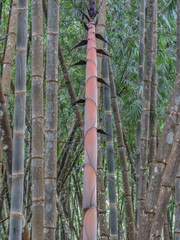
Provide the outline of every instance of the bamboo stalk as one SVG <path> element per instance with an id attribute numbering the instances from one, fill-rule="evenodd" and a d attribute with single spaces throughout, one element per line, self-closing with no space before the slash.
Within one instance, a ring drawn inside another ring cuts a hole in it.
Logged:
<path id="1" fill-rule="evenodd" d="M 114 240 L 118 238 L 117 223 L 117 212 L 116 199 L 115 168 L 114 153 L 113 148 L 114 150 L 113 136 L 112 123 L 111 102 L 111 96 L 110 87 L 105 85 L 103 86 L 104 98 L 104 108 L 105 114 L 104 118 L 105 122 L 105 129 L 108 134 L 106 137 L 106 149 L 107 153 L 108 173 L 108 180 L 109 200 L 109 206 L 110 210 L 109 217 L 109 230 L 110 240 Z M 102 77 L 104 81 L 108 84 L 110 84 L 109 77 L 109 71 L 108 58 L 107 56 L 103 56 L 102 65 Z M 107 45 L 105 42 L 104 47 L 104 48 L 107 52 Z"/>
<path id="2" fill-rule="evenodd" d="M 180 166 L 179 164 L 178 171 L 176 176 L 175 185 L 175 223 L 174 236 L 174 240 L 176 240 L 180 239 Z M 180 44 L 180 0 L 178 0 L 177 3 L 177 74 L 180 74 L 180 58 L 178 57 L 180 52 L 180 48 L 179 50 Z M 180 115 L 178 115 L 177 123 L 180 124 Z M 177 77 L 178 79 L 178 76 Z"/>
<path id="3" fill-rule="evenodd" d="M 150 116 L 150 108 L 151 88 L 152 66 L 152 62 L 153 40 L 153 32 L 154 10 L 154 4 L 155 0 L 148 0 L 147 24 L 146 40 L 145 53 L 145 59 L 144 78 L 143 87 L 142 106 L 141 129 L 140 154 L 139 175 L 138 183 L 137 198 L 137 230 L 139 230 L 140 220 L 141 222 L 143 214 L 144 208 L 144 203 L 146 195 L 147 189 L 147 176 L 148 154 L 149 150 L 148 145 L 149 138 Z"/>
<path id="4" fill-rule="evenodd" d="M 151 92 L 151 97 L 150 110 L 151 108 L 150 115 L 150 135 L 149 152 L 150 172 L 150 176 L 151 174 L 151 166 L 153 162 L 154 160 L 155 162 L 155 158 L 157 151 L 157 69 L 156 65 L 157 57 L 157 23 L 158 20 L 157 17 L 158 4 L 157 0 L 155 2 L 154 12 L 153 33 L 153 54 L 152 73 Z"/>
<path id="5" fill-rule="evenodd" d="M 26 65 L 27 43 L 27 35 L 28 13 L 28 0 L 22 1 L 18 0 L 18 4 L 17 8 L 18 14 L 17 39 L 16 54 L 16 67 L 15 90 L 15 100 L 14 121 L 13 144 L 13 150 L 12 173 L 12 182 L 11 201 L 10 224 L 10 231 L 9 240 L 22 240 L 22 217 L 23 195 L 23 188 L 24 166 L 24 139 L 25 117 L 26 90 Z"/>
<path id="6" fill-rule="evenodd" d="M 84 145 L 85 149 L 85 162 L 84 171 L 83 194 L 83 210 L 84 214 L 83 225 L 83 240 L 90 239 L 94 240 L 97 239 L 97 200 L 96 183 L 97 161 L 97 59 L 96 48 L 95 25 L 93 19 L 89 23 L 88 35 L 87 52 L 86 75 L 86 81 L 85 98 L 86 96 L 85 105 L 85 120 L 84 131 L 85 141 Z"/>
<path id="7" fill-rule="evenodd" d="M 114 79 L 110 59 L 109 61 L 109 74 L 110 78 L 111 94 L 112 106 L 117 134 L 118 145 L 118 149 L 119 153 L 121 170 L 122 174 L 123 184 L 123 189 L 124 193 L 125 203 L 126 213 L 125 211 L 126 217 L 126 225 L 127 239 L 130 240 L 134 240 L 135 238 L 135 230 L 134 215 L 133 211 L 132 198 L 130 188 L 129 178 L 125 152 L 125 148 L 123 136 L 123 132 L 121 120 L 117 101 L 117 97 Z"/>
<path id="8" fill-rule="evenodd" d="M 107 240 L 108 233 L 106 215 L 106 199 L 104 182 L 103 161 L 101 143 L 101 139 L 99 136 L 98 140 L 98 144 L 97 165 L 97 206 L 102 210 L 98 212 L 98 219 L 100 231 L 100 236 L 101 240 Z M 100 9 L 98 18 L 98 22 L 96 28 L 96 33 L 99 34 L 104 37 L 105 33 L 106 19 L 106 0 L 104 0 L 101 6 Z M 101 79 L 102 73 L 102 58 L 103 58 L 102 54 L 97 54 L 97 77 Z M 102 85 L 101 83 L 98 83 L 98 90 L 97 111 L 99 111 L 100 103 L 100 97 Z M 103 49 L 103 41 L 96 39 L 96 45 L 97 49 Z M 101 3 L 99 0 L 98 5 L 100 5 Z M 97 125 L 99 126 L 99 121 L 97 120 L 98 121 Z"/>
<path id="9" fill-rule="evenodd" d="M 32 0 L 32 240 L 43 240 L 44 238 L 43 230 L 44 216 L 44 125 L 43 102 L 43 17 L 42 0 Z"/>
<path id="10" fill-rule="evenodd" d="M 180 110 L 180 101 L 178 100 L 180 95 L 180 80 L 179 76 L 180 72 L 180 64 L 179 66 L 180 61 L 178 52 L 180 47 L 177 45 L 177 76 L 172 95 L 168 110 L 167 116 L 165 122 L 161 138 L 158 147 L 156 156 L 155 161 L 152 165 L 151 172 L 151 176 L 149 185 L 145 202 L 145 214 L 141 221 L 142 225 L 141 227 L 141 231 L 139 235 L 139 239 L 148 239 L 150 234 L 150 230 L 154 215 L 161 184 L 162 180 L 162 177 L 170 155 L 174 137 L 176 132 L 177 120 L 178 113 Z M 179 24 L 177 27 L 177 43 L 178 44 L 179 34 Z M 179 17 L 178 20 L 179 22 Z"/>
<path id="11" fill-rule="evenodd" d="M 143 86 L 144 72 L 144 51 L 145 31 L 145 8 L 146 2 L 145 0 L 141 0 L 140 5 L 140 23 L 139 45 L 139 67 L 138 82 L 139 92 L 137 97 L 141 103 L 142 106 L 142 94 L 141 90 Z M 140 205 L 138 205 L 138 200 L 137 202 L 138 194 L 138 188 L 139 178 L 140 158 L 140 153 L 141 133 L 141 115 L 140 115 L 137 121 L 136 138 L 136 216 L 135 220 L 136 226 L 136 231 L 138 231 L 139 227 L 139 211 Z"/>
<path id="12" fill-rule="evenodd" d="M 45 210 L 44 233 L 44 240 L 55 240 L 56 226 L 57 217 L 56 214 L 56 196 L 57 160 L 57 114 L 58 76 L 58 47 L 59 25 L 59 0 L 48 0 L 48 12 L 47 35 L 47 51 L 46 74 L 46 117 L 45 140 L 45 194 L 45 199 L 44 204 Z"/>
<path id="13" fill-rule="evenodd" d="M 166 168 L 163 177 L 161 185 L 157 203 L 155 216 L 154 217 L 150 234 L 150 240 L 156 240 L 160 239 L 162 229 L 166 214 L 171 193 L 172 189 L 174 185 L 175 179 L 178 169 L 180 161 L 180 125 L 179 125 L 175 138 L 173 147 L 172 148 Z"/>
<path id="14" fill-rule="evenodd" d="M 8 36 L 6 46 L 5 54 L 3 64 L 2 83 L 3 90 L 5 97 L 6 104 L 8 105 L 9 96 L 11 80 L 11 75 L 12 71 L 14 54 L 15 50 L 16 39 L 17 33 L 17 0 L 13 0 L 12 3 L 12 5 L 10 19 L 8 32 Z"/>

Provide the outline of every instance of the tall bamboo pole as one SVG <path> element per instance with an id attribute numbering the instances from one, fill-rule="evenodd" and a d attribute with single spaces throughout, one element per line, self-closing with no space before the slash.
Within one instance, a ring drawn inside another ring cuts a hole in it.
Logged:
<path id="1" fill-rule="evenodd" d="M 47 35 L 47 51 L 46 74 L 46 117 L 45 140 L 45 194 L 45 210 L 44 233 L 44 240 L 50 240 L 48 239 L 55 240 L 56 224 L 57 217 L 56 214 L 56 190 L 57 152 L 57 107 L 58 73 L 58 46 L 59 24 L 59 0 L 48 0 L 48 12 Z"/>
<path id="2" fill-rule="evenodd" d="M 174 186 L 175 179 L 178 169 L 178 167 L 180 163 L 180 125 L 179 125 L 175 138 L 174 142 L 165 171 L 163 177 L 158 198 L 156 208 L 156 212 L 153 221 L 150 234 L 150 240 L 156 240 L 160 239 L 162 229 L 163 225 L 165 219 L 169 201 L 172 189 Z"/>
<path id="3" fill-rule="evenodd" d="M 27 44 L 27 35 L 28 13 L 28 0 L 23 0 L 25 1 L 18 0 L 17 10 L 18 12 L 17 38 L 16 55 L 16 66 L 15 89 L 15 100 L 14 121 L 13 144 L 13 150 L 12 173 L 12 182 L 11 201 L 10 224 L 10 231 L 9 240 L 21 240 L 22 236 L 22 217 L 23 195 L 23 188 L 24 166 L 24 139 L 25 117 L 26 90 L 26 66 Z"/>
<path id="4" fill-rule="evenodd" d="M 139 51 L 139 68 L 138 83 L 139 91 L 138 96 L 137 96 L 142 106 L 142 94 L 141 90 L 143 86 L 144 72 L 144 49 L 145 31 L 145 0 L 141 0 L 140 7 L 140 25 Z M 141 133 L 141 117 L 140 115 L 137 121 L 136 138 L 136 217 L 135 221 L 136 225 L 136 229 L 138 232 L 139 226 L 139 211 L 140 205 L 137 204 L 138 188 L 139 175 L 140 161 L 140 151 Z"/>
<path id="5" fill-rule="evenodd" d="M 85 98 L 86 96 L 85 105 L 85 120 L 84 131 L 85 141 L 84 145 L 85 149 L 85 162 L 84 171 L 83 194 L 83 208 L 84 212 L 83 227 L 83 240 L 90 239 L 94 240 L 97 239 L 97 200 L 96 183 L 97 161 L 97 62 L 96 45 L 95 28 L 94 19 L 91 17 L 89 24 L 88 35 L 87 51 L 86 72 L 86 79 Z"/>
<path id="6" fill-rule="evenodd" d="M 147 176 L 148 154 L 149 129 L 150 123 L 150 109 L 151 87 L 152 67 L 152 63 L 153 41 L 153 32 L 154 10 L 154 4 L 155 0 L 148 0 L 147 24 L 146 40 L 145 53 L 145 59 L 144 78 L 143 87 L 142 106 L 141 129 L 140 155 L 139 174 L 138 184 L 137 201 L 138 210 L 137 219 L 137 225 L 138 227 L 140 223 L 140 219 L 142 219 L 143 212 L 144 208 L 144 203 L 146 195 L 147 189 Z"/>
<path id="7" fill-rule="evenodd" d="M 150 117 L 150 133 L 149 152 L 150 172 L 151 175 L 151 167 L 154 160 L 155 162 L 155 158 L 157 151 L 157 69 L 156 65 L 157 57 L 157 23 L 158 19 L 157 18 L 158 2 L 159 1 L 155 0 L 154 12 L 153 31 L 153 54 L 152 73 L 151 92 L 151 97 L 150 110 L 151 108 Z"/>
<path id="8" fill-rule="evenodd" d="M 44 238 L 43 232 L 44 210 L 44 125 L 43 102 L 43 17 L 42 0 L 32 0 L 32 240 L 43 240 Z"/>
<path id="9" fill-rule="evenodd" d="M 106 137 L 106 148 L 107 152 L 108 172 L 108 180 L 109 200 L 109 205 L 110 209 L 109 218 L 109 230 L 110 240 L 114 240 L 118 238 L 117 223 L 117 213 L 116 198 L 116 194 L 115 173 L 115 168 L 114 153 L 113 148 L 114 150 L 113 137 L 112 123 L 111 102 L 111 96 L 110 87 L 105 85 L 103 86 L 104 96 L 104 100 L 105 120 L 105 129 L 108 134 Z M 102 65 L 102 77 L 104 81 L 108 84 L 110 84 L 109 77 L 109 71 L 108 58 L 107 56 L 103 56 Z M 107 52 L 107 44 L 106 43 L 104 44 L 104 48 Z"/>
<path id="10" fill-rule="evenodd" d="M 176 240 L 180 239 L 180 166 L 179 164 L 178 171 L 176 176 L 175 185 L 175 224 L 174 235 L 174 239 Z M 177 3 L 177 40 L 176 44 L 177 52 L 177 78 L 180 78 L 180 58 L 178 57 L 180 54 L 180 0 L 178 0 Z M 180 116 L 179 114 L 177 121 L 178 124 L 180 124 Z"/>
<path id="11" fill-rule="evenodd" d="M 176 81 L 174 87 L 170 103 L 161 138 L 159 143 L 155 160 L 152 165 L 151 172 L 150 181 L 145 202 L 145 213 L 141 220 L 141 229 L 139 233 L 139 240 L 144 239 L 148 239 L 150 235 L 150 227 L 151 229 L 154 213 L 155 215 L 157 201 L 159 193 L 163 175 L 170 155 L 177 126 L 177 117 L 180 110 L 180 101 L 178 100 L 180 95 L 180 80 L 179 76 L 180 72 L 180 61 L 178 52 L 179 47 L 177 44 L 177 65 L 176 69 L 177 73 Z M 179 33 L 179 29 L 177 26 L 177 43 L 178 45 Z M 179 17 L 178 20 L 179 22 Z"/>
<path id="12" fill-rule="evenodd" d="M 124 143 L 123 134 L 122 124 L 121 120 L 118 106 L 117 97 L 114 79 L 113 75 L 112 66 L 110 60 L 109 61 L 109 74 L 110 80 L 111 92 L 112 106 L 115 124 L 116 130 L 117 131 L 118 149 L 120 160 L 120 164 L 122 176 L 122 181 L 125 201 L 125 205 L 126 211 L 125 210 L 126 218 L 126 225 L 127 239 L 130 240 L 134 240 L 135 238 L 135 228 L 134 217 L 132 199 L 129 180 L 128 169 L 126 159 L 125 147 Z"/>
<path id="13" fill-rule="evenodd" d="M 104 211 L 99 211 L 98 214 L 98 219 L 100 231 L 100 234 L 101 240 L 107 240 L 107 232 L 108 232 L 106 216 L 106 194 L 104 181 L 103 160 L 102 154 L 101 141 L 100 136 L 98 139 L 98 144 L 97 165 L 97 202 L 98 208 L 102 209 Z M 104 37 L 105 33 L 106 17 L 106 0 L 104 0 L 101 5 L 98 18 L 98 22 L 96 28 L 96 33 L 99 34 Z M 102 73 L 102 54 L 97 54 L 97 77 L 101 79 Z M 100 100 L 100 96 L 102 84 L 98 82 L 98 104 L 97 108 L 99 112 Z M 97 49 L 103 49 L 103 41 L 96 39 L 97 43 Z M 100 5 L 102 1 L 98 1 L 98 5 Z M 99 122 L 97 124 L 99 127 Z"/>

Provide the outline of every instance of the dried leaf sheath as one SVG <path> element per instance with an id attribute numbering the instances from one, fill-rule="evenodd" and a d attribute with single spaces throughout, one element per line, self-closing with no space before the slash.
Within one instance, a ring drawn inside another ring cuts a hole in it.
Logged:
<path id="1" fill-rule="evenodd" d="M 86 97 L 85 104 L 85 126 L 84 130 L 85 134 L 85 156 L 84 179 L 84 184 L 83 205 L 84 212 L 83 229 L 83 240 L 90 239 L 97 239 L 97 209 L 96 182 L 97 160 L 97 60 L 96 45 L 95 26 L 94 22 L 89 22 L 87 49 L 86 75 L 86 86 L 85 93 Z"/>

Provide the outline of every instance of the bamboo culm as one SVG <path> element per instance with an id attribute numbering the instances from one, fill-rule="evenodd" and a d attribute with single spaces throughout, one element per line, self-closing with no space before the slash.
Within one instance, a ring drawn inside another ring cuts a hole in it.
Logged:
<path id="1" fill-rule="evenodd" d="M 27 44 L 27 34 L 28 12 L 28 0 L 23 0 L 25 1 L 18 0 L 17 10 L 18 14 L 17 36 L 16 57 L 16 65 L 15 88 L 15 103 L 14 118 L 13 141 L 13 149 L 12 172 L 12 183 L 11 200 L 10 223 L 10 231 L 9 240 L 22 240 L 22 218 L 23 196 L 23 188 L 24 166 L 24 139 L 25 117 L 26 91 L 26 66 Z"/>
<path id="2" fill-rule="evenodd" d="M 135 229 L 134 216 L 133 209 L 132 198 L 130 190 L 130 185 L 129 180 L 128 169 L 126 160 L 125 145 L 124 146 L 123 132 L 121 120 L 118 106 L 117 97 L 114 79 L 112 70 L 112 66 L 109 58 L 109 76 L 110 78 L 111 96 L 113 113 L 117 132 L 118 148 L 119 155 L 120 159 L 120 165 L 122 174 L 123 184 L 123 188 L 125 200 L 126 213 L 125 211 L 126 217 L 126 218 L 127 240 L 134 240 L 135 238 Z"/>
<path id="3" fill-rule="evenodd" d="M 145 214 L 142 219 L 141 222 L 142 225 L 141 230 L 139 233 L 139 239 L 148 239 L 150 235 L 150 226 L 152 226 L 153 216 L 154 216 L 159 192 L 161 187 L 162 179 L 171 151 L 174 137 L 176 133 L 178 123 L 177 122 L 177 117 L 180 110 L 180 101 L 178 100 L 180 95 L 180 80 L 179 76 L 180 72 L 180 63 L 179 54 L 177 54 L 177 64 L 176 68 L 177 74 L 176 80 L 171 99 L 169 106 L 167 115 L 163 129 L 160 141 L 158 147 L 156 155 L 155 160 L 152 164 L 150 180 L 149 184 L 146 198 L 145 203 Z M 178 45 L 179 33 L 179 29 L 177 26 L 177 43 Z M 177 44 L 177 50 L 179 47 Z"/>
<path id="4" fill-rule="evenodd" d="M 137 201 L 136 199 L 138 209 L 137 212 L 137 230 L 139 230 L 140 221 L 141 221 L 143 215 L 144 207 L 144 203 L 146 195 L 147 189 L 147 172 L 148 158 L 149 148 L 148 144 L 149 138 L 150 116 L 150 110 L 151 90 L 152 68 L 152 61 L 153 39 L 153 31 L 154 9 L 154 4 L 155 0 L 148 0 L 147 23 L 146 39 L 145 52 L 145 60 L 144 75 L 143 88 L 142 105 L 141 128 L 140 151 L 139 173 L 138 182 L 137 197 Z"/>
<path id="5" fill-rule="evenodd" d="M 42 0 L 32 0 L 32 240 L 43 240 L 44 238 L 43 230 L 44 218 L 44 125 L 43 102 L 43 17 Z"/>
<path id="6" fill-rule="evenodd" d="M 141 90 L 143 85 L 144 73 L 144 47 L 145 29 L 145 0 L 141 0 L 140 7 L 140 25 L 139 44 L 139 67 L 138 82 L 139 92 L 137 97 L 140 102 L 141 106 L 142 104 L 142 94 Z M 139 227 L 139 216 L 138 218 L 139 210 L 140 206 L 137 204 L 138 188 L 139 173 L 140 161 L 140 147 L 141 129 L 141 115 L 140 115 L 137 121 L 136 138 L 136 217 L 135 221 L 136 225 L 136 231 L 138 231 Z"/>
<path id="7" fill-rule="evenodd" d="M 46 148 L 45 157 L 45 196 L 44 207 L 45 211 L 44 232 L 44 240 L 55 240 L 56 224 L 57 219 L 56 212 L 56 194 L 57 162 L 57 111 L 58 77 L 58 47 L 59 25 L 59 0 L 48 0 L 48 12 L 47 35 L 47 51 L 46 74 L 46 116 L 45 139 L 45 150 Z"/>
<path id="8" fill-rule="evenodd" d="M 118 235 L 117 228 L 117 215 L 116 198 L 116 194 L 115 173 L 115 168 L 114 153 L 113 148 L 114 150 L 113 137 L 112 123 L 111 102 L 111 96 L 110 87 L 104 84 L 103 88 L 105 117 L 105 129 L 108 135 L 106 137 L 106 148 L 107 152 L 108 172 L 108 180 L 109 200 L 109 205 L 110 209 L 109 218 L 109 231 L 110 239 L 113 240 L 117 239 Z M 107 56 L 103 56 L 102 65 L 102 77 L 104 81 L 108 84 L 110 83 L 109 78 L 109 71 L 108 58 Z M 107 50 L 107 43 L 104 43 L 104 50 Z"/>
<path id="9" fill-rule="evenodd" d="M 83 194 L 83 208 L 84 212 L 83 227 L 83 240 L 90 239 L 95 240 L 97 237 L 97 202 L 96 183 L 97 161 L 97 60 L 96 47 L 95 26 L 94 21 L 90 21 L 89 23 L 87 49 L 86 74 L 86 81 L 85 98 L 86 96 L 85 105 L 85 120 L 84 131 L 85 141 L 84 145 L 85 149 L 85 162 L 84 171 Z"/>

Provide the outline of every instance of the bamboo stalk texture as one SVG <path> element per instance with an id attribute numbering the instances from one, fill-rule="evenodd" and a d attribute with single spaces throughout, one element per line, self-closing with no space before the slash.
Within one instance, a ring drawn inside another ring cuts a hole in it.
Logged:
<path id="1" fill-rule="evenodd" d="M 17 10 L 18 12 L 17 38 L 16 55 L 16 65 L 15 88 L 15 103 L 14 118 L 13 141 L 13 149 L 12 172 L 12 183 L 11 200 L 10 223 L 10 231 L 9 240 L 22 240 L 22 222 L 23 214 L 22 216 L 23 198 L 23 188 L 24 166 L 24 139 L 25 117 L 26 91 L 26 66 L 27 44 L 27 34 L 28 12 L 28 0 L 23 0 L 25 1 L 18 0 Z"/>

